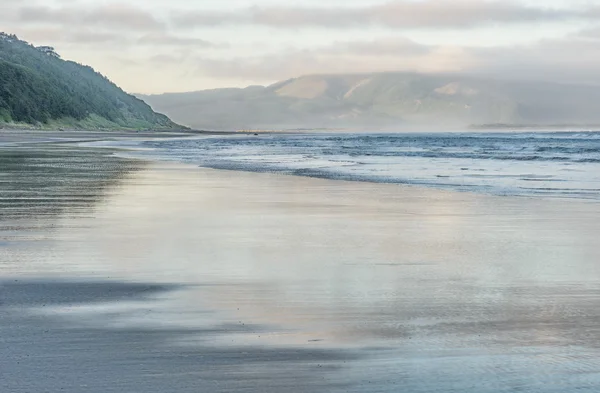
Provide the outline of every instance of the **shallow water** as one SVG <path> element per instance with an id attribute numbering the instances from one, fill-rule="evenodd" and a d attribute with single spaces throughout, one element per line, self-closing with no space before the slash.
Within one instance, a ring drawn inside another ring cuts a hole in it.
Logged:
<path id="1" fill-rule="evenodd" d="M 375 182 L 423 185 L 437 188 L 502 195 L 600 199 L 600 132 L 541 132 L 537 133 L 505 133 L 365 134 L 299 134 L 245 135 L 222 137 L 154 141 L 142 143 L 142 147 L 155 149 L 146 153 L 160 158 L 197 164 L 213 168 L 283 173 L 314 177 Z"/>
<path id="2" fill-rule="evenodd" d="M 0 154 L 4 183 L 0 219 L 0 314 L 0 342 L 6 351 L 0 359 L 0 391 L 24 391 L 161 392 L 165 391 L 416 392 L 597 392 L 600 386 L 600 269 L 599 264 L 600 204 L 591 201 L 498 197 L 400 186 L 205 169 L 165 163 L 147 163 L 107 157 L 107 151 L 53 147 Z"/>

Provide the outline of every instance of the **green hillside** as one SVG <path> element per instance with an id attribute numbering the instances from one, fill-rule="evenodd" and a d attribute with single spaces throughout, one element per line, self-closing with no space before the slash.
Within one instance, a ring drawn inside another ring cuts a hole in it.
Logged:
<path id="1" fill-rule="evenodd" d="M 456 127 L 485 124 L 521 124 L 542 125 L 565 124 L 600 124 L 600 89 L 593 86 L 566 85 L 546 82 L 519 82 L 453 75 L 424 75 L 412 73 L 375 73 L 350 75 L 312 75 L 286 80 L 267 87 L 255 86 L 244 89 L 222 89 L 176 94 L 168 94 L 142 97 L 155 109 L 167 114 L 176 121 L 197 128 L 207 129 L 278 128 L 365 128 L 394 129 L 417 126 Z"/>
<path id="2" fill-rule="evenodd" d="M 163 115 L 156 113 L 143 101 L 126 93 L 106 78 L 89 67 L 69 61 L 65 61 L 50 47 L 35 47 L 11 35 L 0 33 L 0 124 L 19 126 L 27 125 L 43 128 L 56 128 L 65 127 L 89 129 L 115 129 L 119 128 L 138 129 L 169 129 L 182 128 Z"/>

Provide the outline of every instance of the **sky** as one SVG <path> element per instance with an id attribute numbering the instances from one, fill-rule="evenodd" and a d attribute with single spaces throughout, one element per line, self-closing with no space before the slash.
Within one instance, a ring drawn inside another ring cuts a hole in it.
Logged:
<path id="1" fill-rule="evenodd" d="M 265 84 L 308 74 L 354 73 L 400 71 L 431 73 L 462 73 L 512 79 L 542 79 L 562 82 L 600 84 L 600 0 L 298 0 L 292 1 L 258 0 L 0 0 L 0 31 L 15 34 L 34 45 L 52 45 L 63 58 L 91 66 L 129 92 L 152 94 Z"/>

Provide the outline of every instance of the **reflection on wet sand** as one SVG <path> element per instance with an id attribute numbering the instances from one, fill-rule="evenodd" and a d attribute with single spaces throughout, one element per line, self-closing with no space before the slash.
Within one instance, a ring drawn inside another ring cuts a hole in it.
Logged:
<path id="1" fill-rule="evenodd" d="M 77 149 L 68 146 L 39 144 L 27 146 L 15 146 L 0 148 L 0 226 L 0 239 L 7 237 L 7 232 L 19 231 L 21 224 L 52 226 L 60 214 L 88 213 L 100 201 L 110 189 L 116 187 L 126 174 L 138 170 L 145 164 L 141 161 L 112 158 L 112 153 L 95 150 Z"/>
<path id="2" fill-rule="evenodd" d="M 2 246 L 4 277 L 21 280 L 31 275 L 76 279 L 72 291 L 96 292 L 99 287 L 85 285 L 86 280 L 106 283 L 105 291 L 117 290 L 120 296 L 82 302 L 58 301 L 57 290 L 72 287 L 48 285 L 47 302 L 16 306 L 15 300 L 33 292 L 28 285 L 3 287 L 23 294 L 6 298 L 3 307 L 13 325 L 0 324 L 17 348 L 14 357 L 33 349 L 24 344 L 40 325 L 53 334 L 40 348 L 49 356 L 55 346 L 76 359 L 65 365 L 76 370 L 54 385 L 77 390 L 68 383 L 84 382 L 101 392 L 98 380 L 112 374 L 125 391 L 158 391 L 168 385 L 177 391 L 313 391 L 508 392 L 517 389 L 536 392 L 595 391 L 599 388 L 600 294 L 597 289 L 600 251 L 595 244 L 600 228 L 600 203 L 492 197 L 395 186 L 333 181 L 264 174 L 218 171 L 167 164 L 150 164 L 119 176 L 118 186 L 74 212 L 58 214 L 44 242 L 26 247 Z M 81 365 L 96 365 L 94 358 L 106 364 L 92 373 L 82 371 Z M 140 300 L 136 285 L 155 287 Z M 24 333 L 14 330 L 14 322 L 27 327 Z M 27 372 L 36 372 L 36 364 L 28 364 Z"/>

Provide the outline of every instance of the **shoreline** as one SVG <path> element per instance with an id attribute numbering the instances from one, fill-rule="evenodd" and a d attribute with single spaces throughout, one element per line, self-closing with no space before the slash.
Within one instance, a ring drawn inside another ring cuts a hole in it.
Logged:
<path id="1" fill-rule="evenodd" d="M 86 148 L 113 151 L 117 157 L 139 160 L 148 162 L 177 163 L 194 167 L 223 171 L 229 171 L 249 173 L 269 173 L 284 176 L 291 176 L 334 181 L 355 182 L 378 185 L 385 184 L 400 187 L 405 187 L 446 192 L 464 193 L 490 197 L 505 198 L 516 198 L 567 202 L 574 201 L 580 201 L 588 203 L 599 203 L 599 199 L 590 197 L 558 195 L 500 194 L 480 190 L 449 188 L 427 183 L 423 184 L 416 183 L 374 180 L 348 175 L 331 176 L 310 174 L 302 174 L 271 171 L 265 171 L 258 169 L 231 168 L 173 161 L 150 155 L 141 156 L 134 154 L 137 148 L 126 145 L 122 146 L 110 145 L 112 143 L 131 142 L 135 143 L 154 140 L 183 139 L 192 139 L 205 136 L 239 136 L 245 134 L 238 132 L 191 131 L 179 133 L 158 131 L 146 132 L 133 132 L 121 131 L 113 133 L 88 131 L 54 132 L 37 131 L 24 134 L 3 133 L 0 129 L 0 148 L 18 145 L 24 146 L 31 144 L 51 145 L 55 144 L 62 145 L 75 144 Z M 109 144 L 105 146 L 96 144 L 105 142 Z M 515 133 L 522 133 L 520 130 Z"/>
<path id="2" fill-rule="evenodd" d="M 79 137 L 87 139 L 91 136 L 98 138 L 104 137 L 109 139 L 122 137 L 141 138 L 157 135 L 166 136 L 176 136 L 215 135 L 231 135 L 237 133 L 233 131 L 215 131 L 193 130 L 116 130 L 112 131 L 102 130 L 47 130 L 25 129 L 6 129 L 0 129 L 0 137 L 21 137 L 25 142 L 30 138 L 41 136 L 45 136 L 49 138 L 59 138 L 63 137 L 72 138 Z"/>
<path id="3" fill-rule="evenodd" d="M 229 171 L 249 173 L 268 173 L 283 176 L 289 176 L 336 181 L 365 183 L 378 185 L 385 184 L 400 187 L 405 187 L 446 192 L 464 193 L 501 198 L 519 198 L 569 202 L 570 201 L 583 201 L 589 203 L 600 203 L 599 197 L 587 196 L 583 192 L 579 194 L 531 194 L 526 193 L 520 194 L 515 193 L 491 191 L 454 185 L 449 185 L 427 182 L 421 182 L 408 180 L 404 181 L 383 178 L 375 179 L 360 175 L 354 175 L 350 173 L 343 173 L 313 172 L 306 170 L 299 173 L 282 169 L 275 169 L 256 166 L 241 167 L 243 166 L 203 163 L 186 162 L 170 159 L 156 155 L 146 155 L 140 156 L 132 153 L 139 149 L 129 146 L 108 146 L 99 146 L 100 147 L 113 148 L 125 153 L 120 155 L 121 157 L 137 158 L 154 162 L 163 162 L 178 163 L 195 167 L 223 171 Z M 174 139 L 194 139 L 203 135 L 184 137 L 174 137 Z M 240 134 L 226 134 L 233 137 Z M 127 154 L 128 150 L 133 154 Z M 438 176 L 444 178 L 449 176 Z M 206 137 L 212 134 L 205 134 Z"/>

